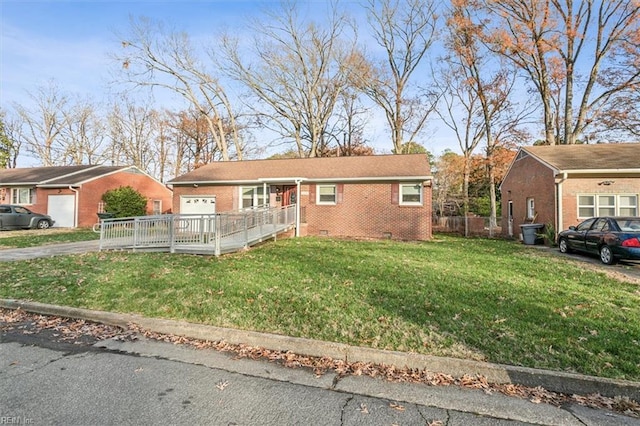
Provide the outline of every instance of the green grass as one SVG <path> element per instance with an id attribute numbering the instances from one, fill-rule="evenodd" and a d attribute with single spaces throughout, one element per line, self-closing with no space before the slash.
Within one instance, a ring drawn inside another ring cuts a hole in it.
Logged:
<path id="1" fill-rule="evenodd" d="M 100 238 L 100 234 L 88 229 L 80 229 L 71 231 L 53 229 L 49 230 L 41 230 L 3 231 L 0 235 L 0 249 L 17 248 L 22 248 L 61 243 L 66 243 L 91 240 L 96 240 Z"/>
<path id="2" fill-rule="evenodd" d="M 2 264 L 0 297 L 23 299 L 94 309 L 132 313 L 311 338 L 386 349 L 463 358 L 633 380 L 640 380 L 640 285 L 621 282 L 601 274 L 581 269 L 580 264 L 511 242 L 438 236 L 433 242 L 403 243 L 388 241 L 352 241 L 310 238 L 282 240 L 222 258 L 152 253 L 104 252 Z"/>

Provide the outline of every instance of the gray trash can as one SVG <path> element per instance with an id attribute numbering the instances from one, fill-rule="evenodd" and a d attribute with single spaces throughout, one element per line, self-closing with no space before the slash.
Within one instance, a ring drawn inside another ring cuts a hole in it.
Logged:
<path id="1" fill-rule="evenodd" d="M 538 235 L 544 227 L 544 224 L 538 223 L 534 223 L 530 224 L 526 224 L 520 225 L 522 231 L 523 239 L 524 244 L 529 245 L 535 245 L 537 241 L 542 239 Z"/>

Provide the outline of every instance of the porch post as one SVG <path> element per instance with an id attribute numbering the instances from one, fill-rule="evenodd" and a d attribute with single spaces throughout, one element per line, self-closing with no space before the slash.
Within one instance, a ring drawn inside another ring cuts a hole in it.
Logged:
<path id="1" fill-rule="evenodd" d="M 270 203 L 267 202 L 267 200 L 271 197 L 269 196 L 268 198 L 267 189 L 267 183 L 265 182 L 263 182 L 263 206 L 265 206 Z"/>

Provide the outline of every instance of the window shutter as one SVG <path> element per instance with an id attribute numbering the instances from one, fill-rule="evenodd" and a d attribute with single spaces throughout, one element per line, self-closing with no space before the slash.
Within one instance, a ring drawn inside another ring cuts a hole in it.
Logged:
<path id="1" fill-rule="evenodd" d="M 391 186 L 391 204 L 395 205 L 399 204 L 399 184 L 397 183 L 392 183 Z"/>
<path id="2" fill-rule="evenodd" d="M 343 190 L 344 184 L 338 184 L 336 185 L 336 189 L 337 195 L 336 204 L 341 204 L 343 201 Z"/>
<path id="3" fill-rule="evenodd" d="M 315 204 L 316 198 L 316 184 L 310 184 L 309 187 L 309 204 Z"/>

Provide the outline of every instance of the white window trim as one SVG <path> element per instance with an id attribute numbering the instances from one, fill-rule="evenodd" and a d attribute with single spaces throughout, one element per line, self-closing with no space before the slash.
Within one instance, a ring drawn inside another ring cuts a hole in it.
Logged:
<path id="1" fill-rule="evenodd" d="M 269 188 L 267 185 L 267 191 L 261 195 L 257 192 L 265 188 L 261 185 L 249 185 L 245 186 L 241 186 L 238 188 L 239 192 L 239 203 L 238 210 L 243 210 L 244 193 L 244 189 L 253 189 L 253 206 L 246 208 L 253 208 L 264 204 L 268 204 Z"/>
<path id="2" fill-rule="evenodd" d="M 399 205 L 412 206 L 423 206 L 423 195 L 422 184 L 419 182 L 415 182 L 411 183 L 399 183 Z M 403 201 L 403 187 L 415 187 L 420 186 L 419 194 L 420 200 L 417 202 L 412 201 L 408 202 Z"/>
<path id="3" fill-rule="evenodd" d="M 151 212 L 155 215 L 163 214 L 162 213 L 162 200 L 160 199 L 155 199 L 152 201 L 152 205 L 153 211 Z M 158 208 L 157 213 L 155 208 L 157 202 Z"/>
<path id="4" fill-rule="evenodd" d="M 338 195 L 337 190 L 337 185 L 335 184 L 317 184 L 316 187 L 316 204 L 321 205 L 336 205 L 337 203 L 337 199 Z M 329 202 L 330 201 L 321 201 L 320 199 L 321 191 L 320 189 L 325 187 L 329 187 L 333 188 L 334 192 L 334 200 Z"/>
<path id="5" fill-rule="evenodd" d="M 577 206 L 577 218 L 583 218 L 585 219 L 596 216 L 597 208 L 597 196 L 594 194 L 579 194 L 576 196 Z M 581 207 L 593 209 L 593 214 L 588 216 L 582 216 L 580 215 L 580 211 Z M 586 205 L 584 205 L 580 204 L 580 197 L 592 197 L 593 201 L 592 204 Z"/>
<path id="6" fill-rule="evenodd" d="M 621 206 L 620 203 L 620 197 L 623 196 L 636 197 L 636 203 L 635 208 L 637 217 L 640 207 L 640 195 L 631 193 L 584 193 L 580 194 L 577 194 L 576 198 L 577 210 L 576 214 L 578 219 L 586 219 L 592 217 L 599 217 L 600 213 L 599 196 L 614 196 L 614 206 L 615 211 L 614 216 L 620 216 L 620 208 L 632 208 L 635 206 L 627 206 L 629 205 Z M 593 205 L 580 205 L 579 202 L 581 196 L 588 196 L 593 197 L 594 203 Z M 593 208 L 594 213 L 593 216 L 580 216 L 580 207 L 588 207 Z M 610 206 L 601 206 L 604 207 L 612 207 Z"/>
<path id="7" fill-rule="evenodd" d="M 531 220 L 535 219 L 536 214 L 535 211 L 535 198 L 529 196 L 526 200 L 527 205 L 526 206 L 527 219 Z"/>
<path id="8" fill-rule="evenodd" d="M 17 205 L 30 205 L 34 204 L 35 192 L 33 188 L 27 188 L 21 187 L 23 188 L 12 188 L 11 191 L 11 203 Z M 29 192 L 29 198 L 28 202 L 20 202 L 20 201 L 16 199 L 16 194 L 21 190 L 28 190 Z"/>

